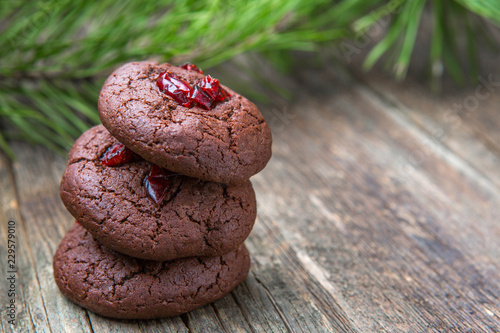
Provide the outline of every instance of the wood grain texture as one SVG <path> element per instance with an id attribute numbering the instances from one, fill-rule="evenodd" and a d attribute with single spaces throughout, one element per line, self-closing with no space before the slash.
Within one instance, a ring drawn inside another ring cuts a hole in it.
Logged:
<path id="1" fill-rule="evenodd" d="M 430 94 L 424 84 L 412 77 L 401 85 L 378 73 L 361 75 L 353 65 L 343 73 L 325 66 L 316 70 L 299 70 L 286 80 L 296 96 L 293 102 L 262 107 L 264 115 L 273 129 L 273 158 L 266 169 L 252 179 L 258 199 L 258 221 L 246 243 L 253 258 L 250 276 L 228 296 L 200 309 L 178 317 L 149 321 L 122 321 L 105 319 L 72 304 L 59 293 L 52 277 L 52 256 L 60 240 L 74 221 L 60 202 L 57 189 L 66 161 L 42 149 L 20 144 L 13 146 L 19 153 L 16 163 L 0 157 L 0 231 L 5 241 L 8 220 L 15 220 L 19 245 L 17 255 L 18 268 L 17 327 L 8 325 L 2 312 L 1 330 L 5 332 L 350 332 L 500 332 L 500 177 L 499 94 L 492 94 L 466 117 L 449 113 L 453 105 L 474 93 L 475 87 L 437 97 Z M 5 281 L 6 246 L 2 241 L 0 280 Z M 4 291 L 0 296 L 2 306 L 8 301 Z"/>

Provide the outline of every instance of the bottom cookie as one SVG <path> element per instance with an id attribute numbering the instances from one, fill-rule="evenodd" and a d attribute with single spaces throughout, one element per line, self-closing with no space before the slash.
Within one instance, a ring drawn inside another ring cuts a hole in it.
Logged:
<path id="1" fill-rule="evenodd" d="M 74 302 L 94 312 L 107 317 L 126 319 L 147 319 L 173 316 L 193 310 L 218 299 L 227 294 L 245 279 L 249 271 L 250 259 L 247 250 L 243 244 L 236 250 L 224 255 L 215 257 L 200 257 L 180 259 L 166 262 L 157 262 L 133 258 L 111 250 L 98 243 L 80 224 L 76 223 L 68 232 L 61 242 L 55 254 L 53 264 L 55 281 L 63 294 Z"/>

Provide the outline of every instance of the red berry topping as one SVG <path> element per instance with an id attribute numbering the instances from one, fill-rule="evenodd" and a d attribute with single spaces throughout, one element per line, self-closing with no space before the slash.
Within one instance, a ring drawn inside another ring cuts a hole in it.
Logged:
<path id="1" fill-rule="evenodd" d="M 213 100 L 217 102 L 221 102 L 225 99 L 231 96 L 225 90 L 221 88 L 219 81 L 217 79 L 213 78 L 209 75 L 208 75 L 202 79 L 198 84 L 199 87 L 210 96 Z"/>
<path id="2" fill-rule="evenodd" d="M 194 64 L 186 63 L 180 67 L 187 70 L 192 70 L 197 72 L 201 74 L 203 74 L 203 71 L 197 66 Z"/>
<path id="3" fill-rule="evenodd" d="M 116 143 L 116 144 L 108 148 L 100 160 L 102 165 L 111 166 L 118 166 L 126 163 L 130 161 L 133 156 L 133 152 L 124 145 L 120 143 Z"/>
<path id="4" fill-rule="evenodd" d="M 192 93 L 192 88 L 186 82 L 179 78 L 176 74 L 169 72 L 161 73 L 157 80 L 157 84 L 161 91 L 171 97 L 177 102 L 182 105 L 186 107 L 192 107 L 192 102 L 190 98 Z"/>
<path id="5" fill-rule="evenodd" d="M 218 80 L 213 78 L 209 75 L 208 75 L 202 79 L 198 84 L 199 87 L 205 92 L 213 99 L 215 100 L 217 96 L 220 86 L 219 82 Z"/>
<path id="6" fill-rule="evenodd" d="M 217 95 L 215 99 L 216 102 L 221 102 L 225 100 L 227 98 L 231 97 L 231 96 L 228 92 L 221 88 L 220 87 Z"/>
<path id="7" fill-rule="evenodd" d="M 232 96 L 221 87 L 219 81 L 208 75 L 201 80 L 197 82 L 193 89 L 188 83 L 181 79 L 175 74 L 167 71 L 160 74 L 157 80 L 157 85 L 161 91 L 171 97 L 177 102 L 182 105 L 190 108 L 195 104 L 196 104 L 208 110 L 212 109 L 219 103 Z M 191 70 L 197 70 L 190 67 L 196 65 L 187 64 L 181 67 Z"/>
<path id="8" fill-rule="evenodd" d="M 154 164 L 151 170 L 144 180 L 144 185 L 151 200 L 157 204 L 160 204 L 164 199 L 167 193 L 169 187 L 168 176 L 169 176 L 168 171 Z"/>
<path id="9" fill-rule="evenodd" d="M 204 108 L 208 110 L 212 109 L 212 106 L 214 102 L 214 99 L 212 98 L 199 87 L 199 86 L 195 85 L 193 91 L 193 95 L 192 93 L 191 99 Z"/>

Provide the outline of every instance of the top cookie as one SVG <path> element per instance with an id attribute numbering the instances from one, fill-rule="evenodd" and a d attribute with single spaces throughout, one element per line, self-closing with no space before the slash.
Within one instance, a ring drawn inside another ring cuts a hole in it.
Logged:
<path id="1" fill-rule="evenodd" d="M 136 62 L 127 64 L 119 68 L 106 80 L 100 93 L 98 107 L 101 120 L 104 126 L 120 141 L 143 158 L 167 169 L 189 176 L 204 180 L 231 184 L 243 182 L 264 168 L 271 156 L 271 132 L 259 110 L 252 102 L 228 88 L 220 85 L 232 96 L 209 110 L 197 106 L 185 107 L 160 90 L 156 82 L 160 74 L 167 71 L 175 74 L 193 87 L 204 75 L 192 70 L 187 70 L 167 64 L 160 64 L 153 62 Z"/>

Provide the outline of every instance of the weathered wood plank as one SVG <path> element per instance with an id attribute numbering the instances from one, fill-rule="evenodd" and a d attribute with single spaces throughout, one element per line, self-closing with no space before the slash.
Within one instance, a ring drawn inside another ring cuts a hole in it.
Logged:
<path id="1" fill-rule="evenodd" d="M 144 333 L 161 333 L 165 332 L 178 333 L 185 333 L 190 331 L 182 320 L 180 316 L 158 320 L 139 321 L 139 325 Z"/>
<path id="2" fill-rule="evenodd" d="M 65 231 L 72 223 L 68 213 L 63 209 L 62 204 L 58 198 L 58 183 L 62 173 L 63 159 L 51 153 L 22 144 L 17 144 L 13 146 L 18 153 L 18 158 L 13 164 L 13 170 L 17 192 L 19 197 L 20 221 L 24 230 L 21 248 L 29 249 L 31 255 L 29 260 L 20 263 L 19 277 L 29 279 L 26 283 L 30 286 L 28 290 L 30 302 L 28 305 L 36 332 L 60 332 L 91 331 L 85 311 L 81 311 L 79 307 L 61 297 L 53 280 L 52 265 L 52 257 L 59 242 Z M 37 297 L 41 297 L 42 301 L 37 303 Z"/>
<path id="3" fill-rule="evenodd" d="M 253 271 L 255 270 L 254 267 L 244 283 L 233 291 L 232 295 L 234 298 L 247 321 L 251 324 L 251 332 L 288 332 L 287 325 L 280 316 L 279 312 L 276 308 L 274 300 L 271 298 L 256 280 Z M 255 261 L 255 256 L 252 252 L 252 265 Z M 246 245 L 250 247 L 250 251 L 252 251 L 251 245 Z"/>
<path id="4" fill-rule="evenodd" d="M 426 170 L 426 176 L 454 200 L 456 208 L 467 207 L 474 211 L 484 222 L 475 226 L 483 237 L 468 239 L 464 234 L 464 240 L 466 244 L 476 241 L 479 248 L 496 243 L 497 222 L 500 217 L 497 202 L 491 197 L 498 197 L 499 189 L 498 182 L 500 175 L 498 168 L 500 153 L 496 146 L 500 141 L 488 144 L 489 137 L 498 135 L 496 129 L 500 124 L 496 105 L 500 102 L 500 95 L 494 94 L 480 104 L 478 110 L 457 121 L 458 116 L 451 107 L 466 96 L 474 96 L 476 87 L 461 90 L 461 95 L 452 96 L 446 95 L 441 99 L 426 96 L 420 83 L 410 79 L 411 84 L 393 84 L 386 76 L 385 78 L 378 73 L 365 76 L 368 86 L 375 91 L 367 98 L 372 101 L 375 94 L 379 94 L 386 109 L 392 109 L 395 117 L 401 119 L 422 136 L 427 136 L 424 149 L 412 147 L 409 154 L 402 157 L 410 170 L 415 167 Z M 454 170 L 440 168 L 427 156 L 439 156 L 454 165 Z M 489 255 L 493 258 L 500 258 L 500 253 L 496 247 L 492 247 Z M 458 226 L 467 225 L 471 227 L 471 221 L 463 218 L 458 221 Z M 486 131 L 486 124 L 490 124 L 490 129 Z M 478 194 L 482 200 L 477 200 Z M 482 118 L 481 122 L 475 120 Z M 443 137 L 438 135 L 444 133 Z"/>
<path id="5" fill-rule="evenodd" d="M 0 252 L 1 263 L 0 279 L 4 287 L 0 296 L 0 302 L 2 305 L 2 314 L 1 327 L 3 332 L 16 331 L 27 331 L 34 330 L 36 323 L 36 327 L 47 327 L 45 310 L 43 306 L 43 302 L 39 292 L 38 281 L 34 277 L 34 273 L 31 269 L 32 261 L 30 255 L 30 249 L 26 241 L 23 222 L 20 215 L 14 181 L 9 160 L 4 155 L 0 154 L 0 221 L 1 225 L 0 232 L 1 241 Z M 11 239 L 14 243 L 15 266 L 14 270 L 18 273 L 7 273 L 11 270 L 8 260 L 8 227 L 9 221 L 14 221 L 15 225 L 11 225 L 16 229 L 11 229 L 11 233 L 16 237 Z M 9 311 L 5 308 L 11 301 L 13 299 L 15 303 L 15 318 L 7 316 Z M 7 278 L 14 274 L 14 288 L 12 288 L 14 295 L 8 296 L 11 292 L 10 283 Z M 8 322 L 8 321 L 14 319 L 15 326 Z"/>
<path id="6" fill-rule="evenodd" d="M 181 316 L 189 329 L 193 332 L 227 332 L 227 329 L 224 324 L 219 317 L 212 304 L 211 304 Z"/>
<path id="7" fill-rule="evenodd" d="M 455 93 L 449 92 L 441 97 L 431 96 L 423 85 L 411 78 L 401 84 L 396 84 L 375 71 L 375 73 L 364 76 L 368 86 L 388 103 L 397 108 L 401 115 L 425 131 L 431 140 L 447 148 L 480 173 L 480 177 L 485 179 L 500 188 L 500 177 L 497 166 L 500 162 L 500 134 L 497 129 L 500 125 L 497 106 L 500 101 L 500 86 L 500 76 L 492 73 L 482 76 L 482 81 L 475 86 L 459 89 Z M 489 81 L 489 76 L 493 83 L 487 87 L 483 83 Z"/>
<path id="8" fill-rule="evenodd" d="M 358 309 L 362 313 L 348 313 L 361 329 L 373 331 L 391 327 L 425 330 L 428 325 L 444 328 L 454 325 L 461 328 L 498 327 L 494 313 L 498 313 L 498 255 L 498 245 L 487 244 L 497 238 L 499 227 L 490 214 L 480 214 L 483 206 L 498 207 L 498 197 L 495 193 L 485 196 L 490 190 L 474 183 L 474 179 L 464 179 L 469 182 L 465 187 L 459 170 L 440 155 L 428 157 L 435 170 L 439 170 L 449 188 L 443 188 L 429 179 L 426 168 L 415 168 L 413 177 L 404 183 L 396 182 L 399 169 L 396 159 L 411 152 L 412 147 L 399 146 L 399 141 L 404 137 L 420 150 L 425 144 L 412 128 L 407 128 L 395 120 L 387 110 L 375 107 L 358 92 L 333 80 L 327 87 L 341 86 L 328 92 L 301 76 L 304 87 L 313 86 L 306 94 L 315 94 L 321 103 L 309 102 L 308 96 L 301 96 L 303 101 L 292 110 L 296 118 L 281 135 L 275 136 L 276 146 L 273 162 L 266 171 L 271 175 L 257 187 L 258 193 L 267 193 L 260 208 L 263 214 L 269 213 L 282 233 L 289 230 L 285 235 L 313 253 L 313 263 L 331 273 L 338 269 L 339 263 L 332 265 L 316 264 L 344 253 L 335 244 L 344 244 L 349 264 L 357 268 L 330 278 L 334 281 L 346 280 L 345 274 L 355 274 L 349 281 L 351 288 L 341 288 L 346 293 L 353 289 L 362 302 L 353 302 L 353 298 L 347 298 L 350 309 Z M 431 304 L 423 308 L 409 300 L 408 295 L 417 295 Z M 464 207 L 458 198 L 448 196 L 466 190 L 469 201 Z M 474 308 L 468 312 L 459 310 L 465 304 Z M 312 216 L 315 209 L 319 211 L 319 222 Z M 323 72 L 312 75 L 317 82 Z M 297 235 L 302 235 L 305 241 L 297 242 Z M 456 304 L 449 299 L 456 296 Z M 479 261 L 475 254 L 483 255 Z"/>
<path id="9" fill-rule="evenodd" d="M 251 322 L 247 322 L 247 317 L 244 316 L 242 311 L 238 304 L 234 295 L 229 295 L 228 297 L 224 297 L 211 305 L 219 321 L 227 332 L 252 332 Z"/>
<path id="10" fill-rule="evenodd" d="M 285 325 L 286 331 L 299 332 L 347 332 L 352 330 L 349 320 L 335 299 L 318 285 L 316 278 L 311 275 L 308 268 L 303 266 L 297 258 L 294 248 L 294 243 L 300 235 L 293 235 L 292 239 L 283 237 L 283 230 L 277 230 L 273 228 L 274 223 L 262 213 L 259 217 L 260 223 L 255 227 L 249 240 L 249 248 L 254 256 L 254 272 L 253 277 L 258 286 L 264 290 Z M 268 309 L 265 313 L 269 313 Z"/>

